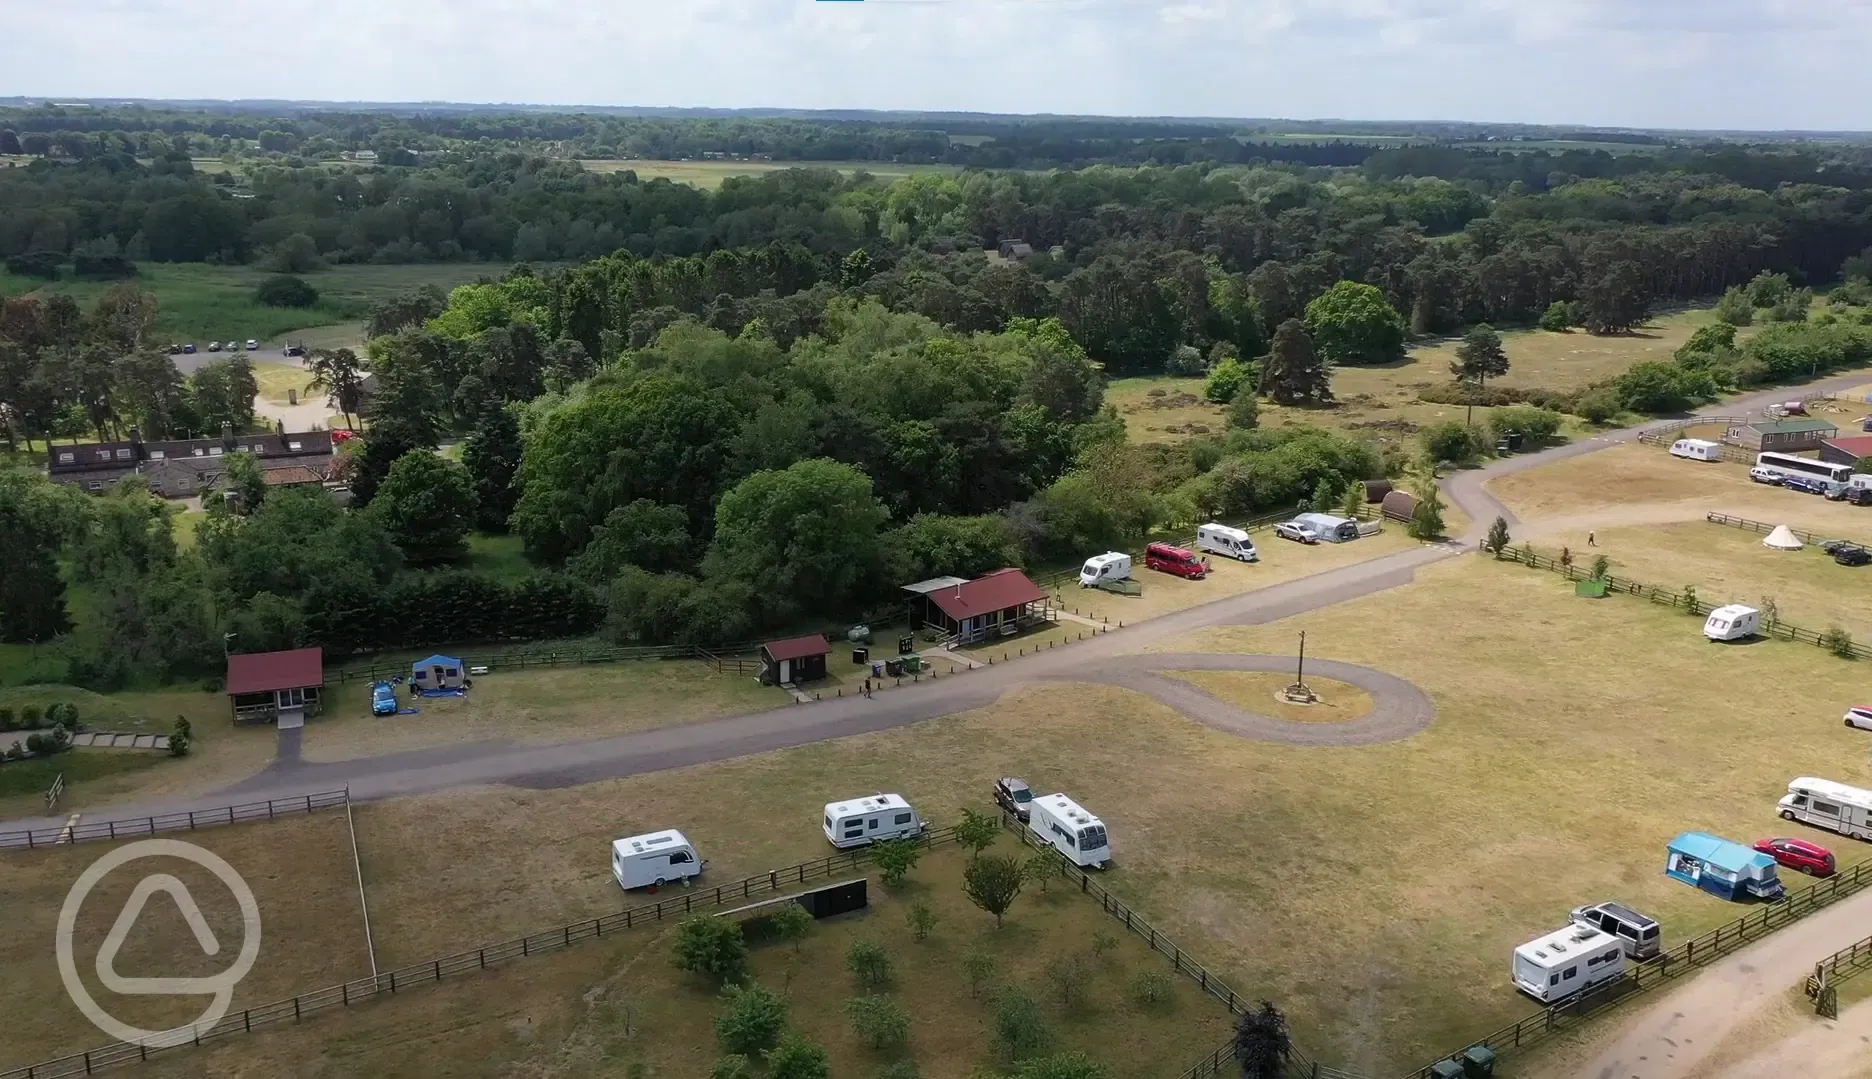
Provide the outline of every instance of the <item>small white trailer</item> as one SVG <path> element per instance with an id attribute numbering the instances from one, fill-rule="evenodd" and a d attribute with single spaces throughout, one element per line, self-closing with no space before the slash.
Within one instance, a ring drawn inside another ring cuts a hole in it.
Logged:
<path id="1" fill-rule="evenodd" d="M 1245 530 L 1217 523 L 1209 523 L 1199 527 L 1197 534 L 1197 544 L 1200 549 L 1244 562 L 1258 562 L 1258 553 L 1250 535 Z"/>
<path id="2" fill-rule="evenodd" d="M 618 839 L 612 845 L 612 867 L 614 876 L 621 888 L 628 890 L 654 885 L 659 886 L 699 875 L 706 864 L 681 832 L 671 829 Z"/>
<path id="3" fill-rule="evenodd" d="M 1543 1003 L 1559 1001 L 1619 976 L 1624 969 L 1625 955 L 1618 938 L 1589 926 L 1573 924 L 1514 948 L 1510 977 L 1516 987 Z"/>
<path id="4" fill-rule="evenodd" d="M 1708 614 L 1703 630 L 1705 637 L 1712 641 L 1728 641 L 1745 639 L 1758 633 L 1760 622 L 1760 610 L 1740 604 L 1731 604 L 1716 608 Z"/>
<path id="5" fill-rule="evenodd" d="M 901 795 L 880 793 L 875 795 L 826 804 L 824 808 L 823 830 L 829 842 L 840 848 L 858 847 L 881 841 L 918 835 L 924 831 L 925 823 L 913 807 Z"/>
<path id="6" fill-rule="evenodd" d="M 1077 865 L 1084 867 L 1103 868 L 1112 859 L 1108 834 L 1102 822 L 1063 793 L 1034 797 L 1030 805 L 1029 827 L 1036 837 L 1057 849 Z"/>
<path id="7" fill-rule="evenodd" d="M 1672 456 L 1691 460 L 1709 462 L 1720 462 L 1723 458 L 1721 445 L 1717 442 L 1700 439 L 1679 439 L 1672 444 L 1669 451 Z"/>
<path id="8" fill-rule="evenodd" d="M 1089 558 L 1083 565 L 1079 577 L 1081 587 L 1095 587 L 1129 579 L 1133 569 L 1133 560 L 1130 555 L 1118 552 L 1109 552 Z"/>

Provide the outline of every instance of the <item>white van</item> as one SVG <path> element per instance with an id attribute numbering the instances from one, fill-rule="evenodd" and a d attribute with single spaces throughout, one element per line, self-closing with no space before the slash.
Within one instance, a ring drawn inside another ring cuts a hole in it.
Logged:
<path id="1" fill-rule="evenodd" d="M 880 793 L 872 796 L 825 804 L 823 830 L 827 838 L 835 847 L 848 848 L 922 834 L 925 824 L 911 805 L 901 795 Z"/>
<path id="2" fill-rule="evenodd" d="M 1737 603 L 1716 608 L 1708 615 L 1703 630 L 1705 637 L 1712 641 L 1728 641 L 1748 638 L 1756 634 L 1760 623 L 1760 610 Z"/>
<path id="3" fill-rule="evenodd" d="M 1080 867 L 1103 867 L 1111 860 L 1111 851 L 1108 834 L 1102 822 L 1063 793 L 1034 797 L 1030 805 L 1029 827 L 1036 836 L 1057 849 Z"/>
<path id="4" fill-rule="evenodd" d="M 1083 588 L 1131 578 L 1133 561 L 1130 555 L 1117 552 L 1109 552 L 1089 558 L 1083 566 L 1078 580 Z"/>
<path id="5" fill-rule="evenodd" d="M 1679 439 L 1672 444 L 1669 451 L 1672 456 L 1698 461 L 1717 462 L 1722 461 L 1722 448 L 1719 443 L 1701 439 Z"/>
<path id="6" fill-rule="evenodd" d="M 680 831 L 664 830 L 615 840 L 612 846 L 612 867 L 614 876 L 621 888 L 628 890 L 653 885 L 659 886 L 699 875 L 706 864 Z"/>
<path id="7" fill-rule="evenodd" d="M 1347 542 L 1360 538 L 1358 523 L 1355 519 L 1320 513 L 1302 513 L 1295 516 L 1294 521 L 1309 526 L 1321 541 L 1332 543 Z"/>
<path id="8" fill-rule="evenodd" d="M 1516 987 L 1543 1003 L 1550 1003 L 1567 998 L 1620 975 L 1624 970 L 1625 954 L 1618 938 L 1589 926 L 1574 924 L 1514 948 L 1510 977 Z"/>
<path id="9" fill-rule="evenodd" d="M 1795 820 L 1834 831 L 1861 841 L 1872 839 L 1872 791 L 1818 778 L 1802 777 L 1790 782 L 1787 794 L 1778 801 L 1778 812 L 1783 819 Z"/>
<path id="10" fill-rule="evenodd" d="M 1197 544 L 1200 549 L 1244 562 L 1252 563 L 1258 561 L 1258 553 L 1249 534 L 1241 529 L 1216 523 L 1201 525 L 1197 533 Z"/>

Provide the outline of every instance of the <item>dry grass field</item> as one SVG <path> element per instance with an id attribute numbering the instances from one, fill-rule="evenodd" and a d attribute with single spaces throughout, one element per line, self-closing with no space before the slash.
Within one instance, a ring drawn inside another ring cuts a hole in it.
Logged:
<path id="1" fill-rule="evenodd" d="M 928 852 L 903 886 L 887 887 L 872 880 L 870 909 L 817 924 L 797 950 L 771 942 L 754 947 L 753 975 L 788 999 L 790 1025 L 828 1049 L 833 1076 L 870 1076 L 891 1060 L 912 1059 L 930 1079 L 959 1079 L 996 1060 L 987 1000 L 998 985 L 1019 985 L 1038 1001 L 1057 1048 L 1083 1048 L 1107 1065 L 1114 1079 L 1158 1079 L 1170 1061 L 1192 1058 L 1228 1037 L 1227 1013 L 1186 979 L 1174 979 L 1169 1000 L 1152 1007 L 1135 1002 L 1130 984 L 1146 970 L 1168 975 L 1168 962 L 1100 910 L 1094 900 L 1058 886 L 1022 892 L 1001 928 L 966 900 L 958 883 L 964 855 L 954 847 Z M 432 1074 L 613 1075 L 660 1079 L 691 1079 L 705 1074 L 719 1052 L 711 1023 L 720 1007 L 712 984 L 674 970 L 668 957 L 674 924 L 635 931 L 383 1000 L 173 1058 L 158 1074 Z M 908 1042 L 902 1051 L 876 1052 L 853 1036 L 842 1005 L 862 992 L 844 965 L 845 950 L 857 939 L 879 943 L 892 959 L 895 974 L 887 991 L 912 1017 Z M 1045 968 L 1065 957 L 1077 957 L 1086 975 L 1082 1000 L 1061 1004 Z M 977 946 L 996 956 L 996 973 L 979 997 L 973 996 L 960 959 Z M 907 927 L 906 910 L 920 900 L 937 916 L 929 936 L 917 942 Z M 1023 853 L 1011 837 L 1003 837 L 997 852 Z M 1111 945 L 1100 957 L 1091 952 L 1101 936 Z"/>
<path id="2" fill-rule="evenodd" d="M 346 821 L 342 811 L 203 830 L 178 837 L 225 858 L 254 891 L 261 918 L 261 946 L 255 965 L 235 991 L 234 1008 L 270 1002 L 309 987 L 370 975 Z M 152 872 L 171 873 L 187 887 L 220 947 L 218 956 L 205 956 L 173 900 L 158 893 L 141 912 L 112 968 L 129 977 L 202 977 L 228 969 L 244 938 L 238 905 L 226 887 L 204 867 L 169 856 L 130 862 L 104 877 L 81 908 L 74 939 L 77 970 L 99 1005 L 123 1021 L 159 1030 L 192 1021 L 208 1003 L 203 997 L 122 996 L 105 991 L 92 974 L 96 955 L 137 883 Z M 0 957 L 0 1012 L 8 1016 L 0 1066 L 22 1065 L 116 1041 L 87 1021 L 64 992 L 55 959 L 56 924 L 67 892 L 87 867 L 118 844 L 99 842 L 28 851 L 0 851 Z"/>
<path id="3" fill-rule="evenodd" d="M 1306 682 L 1320 700 L 1310 704 L 1295 704 L 1284 699 L 1281 692 L 1294 682 L 1294 675 L 1227 671 L 1168 671 L 1169 675 L 1190 683 L 1217 698 L 1242 709 L 1277 718 L 1299 722 L 1345 722 L 1363 718 L 1372 712 L 1374 705 L 1371 695 L 1356 686 L 1330 679 L 1307 677 Z"/>
<path id="4" fill-rule="evenodd" d="M 638 159 L 582 159 L 579 163 L 589 171 L 607 173 L 634 171 L 642 182 L 661 178 L 710 190 L 720 187 L 724 180 L 731 177 L 750 176 L 797 168 L 833 169 L 849 175 L 863 170 L 886 181 L 910 175 L 929 173 L 952 174 L 959 172 L 957 167 L 942 165 L 910 165 L 887 162 L 837 161 L 818 162 L 782 161 L 687 160 L 679 161 Z"/>
<path id="5" fill-rule="evenodd" d="M 309 760 L 332 761 L 431 746 L 492 739 L 539 743 L 603 737 L 780 706 L 788 702 L 782 691 L 756 684 L 752 675 L 718 674 L 698 661 L 633 661 L 597 666 L 498 671 L 476 678 L 467 698 L 420 698 L 418 715 L 371 716 L 369 683 L 359 680 L 334 685 L 325 715 L 306 725 L 303 755 Z"/>
<path id="6" fill-rule="evenodd" d="M 311 372 L 295 364 L 260 361 L 253 364 L 255 378 L 259 388 L 259 396 L 274 404 L 285 405 L 289 403 L 289 390 L 297 393 L 297 403 L 307 403 L 309 397 L 316 402 L 320 395 L 310 394 L 309 385 L 312 378 Z"/>

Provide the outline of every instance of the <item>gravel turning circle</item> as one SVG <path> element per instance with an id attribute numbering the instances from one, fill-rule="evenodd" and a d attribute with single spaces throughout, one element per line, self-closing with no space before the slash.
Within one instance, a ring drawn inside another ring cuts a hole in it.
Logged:
<path id="1" fill-rule="evenodd" d="M 1195 720 L 1225 732 L 1260 741 L 1309 746 L 1356 746 L 1384 744 L 1405 739 L 1426 729 L 1435 718 L 1435 705 L 1423 691 L 1401 678 L 1374 669 L 1331 660 L 1308 659 L 1306 672 L 1354 685 L 1370 694 L 1375 705 L 1370 715 L 1346 722 L 1314 723 L 1285 720 L 1240 709 L 1183 680 L 1158 673 L 1168 671 L 1227 671 L 1283 673 L 1295 670 L 1295 657 L 1258 655 L 1147 653 L 1111 657 L 1095 671 L 1076 672 L 1069 679 L 1115 685 L 1145 694 Z"/>

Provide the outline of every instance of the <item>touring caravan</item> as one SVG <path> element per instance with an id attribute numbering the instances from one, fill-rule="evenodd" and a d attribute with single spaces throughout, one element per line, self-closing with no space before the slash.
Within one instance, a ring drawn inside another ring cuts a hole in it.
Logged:
<path id="1" fill-rule="evenodd" d="M 1029 826 L 1037 837 L 1056 848 L 1075 864 L 1084 867 L 1103 867 L 1110 861 L 1111 851 L 1107 831 L 1102 822 L 1063 793 L 1034 797 L 1031 804 Z"/>
<path id="2" fill-rule="evenodd" d="M 693 847 L 680 831 L 665 830 L 615 840 L 612 846 L 612 866 L 614 877 L 621 888 L 628 890 L 654 885 L 659 886 L 699 875 L 705 865 Z"/>
<path id="3" fill-rule="evenodd" d="M 1722 461 L 1722 446 L 1716 442 L 1700 439 L 1678 439 L 1672 445 L 1669 451 L 1672 456 L 1698 461 L 1717 462 Z"/>
<path id="4" fill-rule="evenodd" d="M 1625 953 L 1618 939 L 1598 929 L 1576 923 L 1538 938 L 1514 949 L 1511 976 L 1516 987 L 1543 1003 L 1551 1003 L 1564 999 L 1619 976 L 1624 970 Z"/>
<path id="5" fill-rule="evenodd" d="M 1082 587 L 1093 587 L 1130 578 L 1134 562 L 1130 555 L 1117 552 L 1108 552 L 1091 558 L 1084 563 L 1078 580 Z"/>
<path id="6" fill-rule="evenodd" d="M 1216 523 L 1201 525 L 1197 533 L 1197 545 L 1201 550 L 1244 562 L 1258 562 L 1258 553 L 1249 534 L 1241 529 Z"/>
<path id="7" fill-rule="evenodd" d="M 921 834 L 925 825 L 913 807 L 901 795 L 880 793 L 876 795 L 827 804 L 824 808 L 823 830 L 827 838 L 835 847 L 848 848 Z"/>
<path id="8" fill-rule="evenodd" d="M 1359 538 L 1358 522 L 1353 519 L 1321 513 L 1302 513 L 1295 516 L 1294 521 L 1310 526 L 1320 540 L 1331 543 L 1348 542 Z"/>
<path id="9" fill-rule="evenodd" d="M 1759 628 L 1760 610 L 1737 603 L 1716 608 L 1707 617 L 1703 630 L 1705 637 L 1711 641 L 1728 641 L 1744 639 L 1755 635 Z"/>
<path id="10" fill-rule="evenodd" d="M 1780 817 L 1828 829 L 1861 841 L 1872 839 L 1872 791 L 1822 779 L 1803 777 L 1790 781 L 1787 794 L 1778 801 Z"/>

